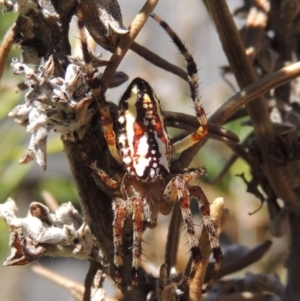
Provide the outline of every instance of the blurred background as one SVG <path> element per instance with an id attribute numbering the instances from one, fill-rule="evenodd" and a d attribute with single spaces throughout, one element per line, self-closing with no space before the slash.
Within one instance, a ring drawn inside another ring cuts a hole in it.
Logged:
<path id="1" fill-rule="evenodd" d="M 6 116 L 15 105 L 22 102 L 23 93 L 15 93 L 15 86 L 22 81 L 21 77 L 12 75 L 9 65 L 12 57 L 20 58 L 20 51 L 14 47 L 11 53 L 5 73 L 0 84 L 0 96 L 1 100 L 0 119 L 0 204 L 11 196 L 17 203 L 20 217 L 26 216 L 29 203 L 33 201 L 42 201 L 41 192 L 47 190 L 61 203 L 70 201 L 80 210 L 77 194 L 59 136 L 53 132 L 48 142 L 48 168 L 44 173 L 35 162 L 20 166 L 18 161 L 27 147 L 29 137 L 24 129 Z M 248 215 L 260 207 L 260 201 L 246 191 L 246 186 L 237 175 L 243 173 L 249 178 L 249 167 L 241 160 L 236 161 L 228 173 L 216 187 L 208 184 L 217 176 L 232 154 L 229 148 L 223 143 L 211 140 L 201 150 L 193 162 L 194 167 L 205 166 L 208 174 L 201 184 L 209 200 L 223 196 L 230 211 L 230 218 L 226 225 L 222 241 L 223 245 L 237 243 L 252 248 L 269 237 L 268 228 L 268 214 L 264 206 L 255 215 Z M 227 65 L 216 31 L 203 3 L 198 0 L 177 1 L 175 6 L 173 0 L 165 0 L 159 2 L 155 12 L 173 28 L 193 55 L 199 69 L 200 87 L 203 104 L 208 117 L 235 92 L 222 78 L 220 67 Z M 0 301 L 27 301 L 74 300 L 67 292 L 32 272 L 31 267 L 35 265 L 42 265 L 82 283 L 89 266 L 87 262 L 68 258 L 44 258 L 36 262 L 23 267 L 0 267 Z M 189 95 L 188 85 L 178 77 L 152 65 L 129 50 L 119 69 L 129 75 L 129 81 L 138 76 L 143 78 L 151 84 L 161 101 L 163 109 L 187 113 L 194 115 L 193 105 Z M 156 22 L 149 19 L 136 41 L 181 68 L 185 68 L 185 62 L 169 38 Z M 164 257 L 163 240 L 167 234 L 168 217 L 160 217 L 158 227 L 152 230 L 147 230 L 144 235 L 145 245 L 145 255 L 151 259 L 151 265 L 145 266 L 156 275 Z M 247 269 L 255 272 L 264 271 L 276 271 L 284 280 L 284 269 L 273 261 L 284 253 L 284 240 L 274 241 L 274 246 L 265 258 Z M 124 24 L 128 25 L 145 2 L 140 0 L 120 0 Z M 5 223 L 0 219 L 0 263 L 9 255 L 8 244 L 8 229 Z M 16 16 L 13 12 L 0 15 L 0 38 L 1 42 L 6 31 L 14 23 Z M 186 243 L 186 237 L 182 235 L 180 251 L 178 258 L 178 270 L 182 271 L 188 258 L 188 247 Z M 70 32 L 73 54 L 81 54 L 75 17 Z M 243 139 L 251 129 L 241 125 L 241 120 L 225 126 Z M 109 90 L 107 94 L 108 100 L 117 102 L 129 82 L 116 89 Z M 242 5 L 242 1 L 227 0 L 232 12 Z M 103 59 L 109 59 L 110 54 L 98 48 L 96 52 L 101 52 Z M 238 28 L 244 24 L 245 20 L 236 18 Z M 226 78 L 237 88 L 234 79 L 231 75 Z M 243 276 L 246 271 L 241 271 L 238 276 Z M 201 221 L 199 216 L 197 225 L 201 226 Z M 113 290 L 109 290 L 108 294 L 114 295 Z M 171 135 L 177 132 L 169 129 Z"/>

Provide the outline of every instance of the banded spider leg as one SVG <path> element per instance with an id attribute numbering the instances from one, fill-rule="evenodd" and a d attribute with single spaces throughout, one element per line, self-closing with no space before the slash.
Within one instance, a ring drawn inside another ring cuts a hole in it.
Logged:
<path id="1" fill-rule="evenodd" d="M 210 216 L 210 208 L 209 203 L 201 187 L 188 184 L 201 174 L 200 170 L 196 171 L 190 170 L 186 173 L 177 176 L 169 182 L 165 190 L 164 196 L 166 201 L 176 202 L 176 197 L 172 191 L 176 191 L 182 214 L 183 220 L 186 226 L 189 243 L 191 247 L 191 255 L 193 260 L 192 269 L 189 282 L 193 278 L 201 260 L 202 256 L 199 247 L 199 240 L 195 235 L 195 231 L 191 217 L 189 202 L 189 197 L 194 197 L 198 200 L 200 207 L 200 211 L 202 215 L 204 226 L 208 234 L 209 240 L 215 263 L 214 271 L 206 287 L 203 292 L 208 291 L 213 285 L 218 272 L 220 269 L 223 256 L 216 233 L 216 231 Z M 194 132 L 181 140 L 172 145 L 172 153 L 177 153 L 182 152 L 206 137 L 208 130 L 208 125 L 206 115 L 200 101 L 198 78 L 197 70 L 197 66 L 192 56 L 179 38 L 166 22 L 159 18 L 156 14 L 152 13 L 151 17 L 163 27 L 182 54 L 187 62 L 187 71 L 192 100 L 194 104 L 195 112 L 200 124 L 199 128 Z"/>

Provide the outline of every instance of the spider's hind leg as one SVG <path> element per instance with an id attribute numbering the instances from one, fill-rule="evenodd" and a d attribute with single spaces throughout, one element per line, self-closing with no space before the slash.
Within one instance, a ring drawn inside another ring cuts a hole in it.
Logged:
<path id="1" fill-rule="evenodd" d="M 189 283 L 192 282 L 204 256 L 210 256 L 210 254 L 203 254 L 201 253 L 199 240 L 197 236 L 192 218 L 192 214 L 190 208 L 190 197 L 196 198 L 199 204 L 201 215 L 202 213 L 204 227 L 209 239 L 210 249 L 212 251 L 215 262 L 214 271 L 207 285 L 202 292 L 205 292 L 212 287 L 216 279 L 217 274 L 220 268 L 223 257 L 219 244 L 215 228 L 210 215 L 210 205 L 201 187 L 194 185 L 190 185 L 189 183 L 200 175 L 204 173 L 204 169 L 196 169 L 194 170 L 188 170 L 184 173 L 173 178 L 168 184 L 164 193 L 164 198 L 167 203 L 174 203 L 178 201 L 181 209 L 183 222 L 186 228 L 188 241 L 189 242 L 192 260 L 192 265 L 189 277 Z"/>
<path id="2" fill-rule="evenodd" d="M 125 202 L 122 198 L 114 198 L 113 203 L 114 218 L 113 225 L 114 249 L 115 281 L 120 285 L 123 280 L 128 281 L 128 279 L 124 279 L 123 270 L 124 263 L 123 254 L 123 237 L 125 218 L 132 216 L 132 221 L 133 241 L 131 249 L 132 253 L 131 272 L 131 283 L 128 287 L 129 290 L 136 286 L 139 282 L 142 252 L 142 236 L 144 229 L 145 225 L 144 216 L 144 207 L 143 198 L 137 197 L 127 198 Z"/>
<path id="3" fill-rule="evenodd" d="M 127 212 L 126 205 L 124 200 L 120 198 L 117 198 L 113 200 L 113 208 L 114 214 L 113 227 L 114 249 L 114 257 L 115 273 L 114 273 L 116 284 L 121 284 L 123 277 L 123 252 L 122 247 L 123 249 L 123 231 L 125 218 L 127 217 Z"/>
<path id="4" fill-rule="evenodd" d="M 206 250 L 209 250 L 209 254 L 205 254 L 202 256 L 210 256 L 210 252 L 212 252 L 213 259 L 215 260 L 214 267 L 213 271 L 208 281 L 206 287 L 201 291 L 204 293 L 211 289 L 215 282 L 219 271 L 221 267 L 221 265 L 223 258 L 223 254 L 219 242 L 216 229 L 211 216 L 210 209 L 210 205 L 205 194 L 200 186 L 192 185 L 188 185 L 188 189 L 190 193 L 190 196 L 196 198 L 199 204 L 200 211 L 202 216 L 203 220 L 204 231 L 206 231 L 208 238 L 209 248 L 205 247 Z M 191 273 L 192 275 L 193 271 L 192 269 Z"/>

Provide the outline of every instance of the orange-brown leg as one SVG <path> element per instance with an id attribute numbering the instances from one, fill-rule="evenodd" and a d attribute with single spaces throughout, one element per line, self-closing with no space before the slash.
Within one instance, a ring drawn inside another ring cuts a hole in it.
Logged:
<path id="1" fill-rule="evenodd" d="M 105 99 L 103 90 L 100 81 L 96 75 L 95 77 L 95 71 L 93 67 L 90 54 L 88 49 L 87 40 L 84 28 L 84 19 L 81 4 L 79 0 L 77 9 L 78 23 L 79 32 L 85 66 L 86 76 L 86 81 L 91 89 L 96 100 L 102 117 L 102 122 L 104 130 L 104 135 L 111 154 L 115 158 L 118 163 L 122 163 L 121 157 L 118 151 L 117 146 L 116 139 L 116 135 L 113 129 L 113 121 L 109 109 L 109 107 Z"/>

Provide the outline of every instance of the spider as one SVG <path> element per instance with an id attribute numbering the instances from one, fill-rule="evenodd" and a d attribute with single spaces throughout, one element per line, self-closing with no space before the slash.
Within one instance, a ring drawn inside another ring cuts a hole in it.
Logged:
<path id="1" fill-rule="evenodd" d="M 146 226 L 155 227 L 158 214 L 169 214 L 174 203 L 179 202 L 193 261 L 189 279 L 193 278 L 201 261 L 202 257 L 190 210 L 190 196 L 198 200 L 205 227 L 208 233 L 212 251 L 215 261 L 214 274 L 203 291 L 207 291 L 214 283 L 216 274 L 220 268 L 223 256 L 219 244 L 214 226 L 211 220 L 209 203 L 200 186 L 191 185 L 192 181 L 204 173 L 204 169 L 189 169 L 180 174 L 175 176 L 166 184 L 166 178 L 170 173 L 172 154 L 181 152 L 203 139 L 207 135 L 208 127 L 205 112 L 200 102 L 198 83 L 197 67 L 193 58 L 182 42 L 168 24 L 154 14 L 151 15 L 166 31 L 182 54 L 187 62 L 187 72 L 191 95 L 195 108 L 195 112 L 200 124 L 198 129 L 190 135 L 172 145 L 165 125 L 165 121 L 159 101 L 150 85 L 144 80 L 140 78 L 134 79 L 128 87 L 121 98 L 118 107 L 118 133 L 114 132 L 108 104 L 101 89 L 101 83 L 94 73 L 84 30 L 84 22 L 80 3 L 77 12 L 79 30 L 86 72 L 86 81 L 98 103 L 102 118 L 104 134 L 111 156 L 124 168 L 124 173 L 120 181 L 113 179 L 103 170 L 97 167 L 95 163 L 90 164 L 91 168 L 96 171 L 104 183 L 115 191 L 112 204 L 114 214 L 113 229 L 115 280 L 118 284 L 122 283 L 123 258 L 122 252 L 124 220 L 131 217 L 133 228 L 132 265 L 131 275 L 132 287 L 138 284 L 142 250 L 142 235 Z"/>

